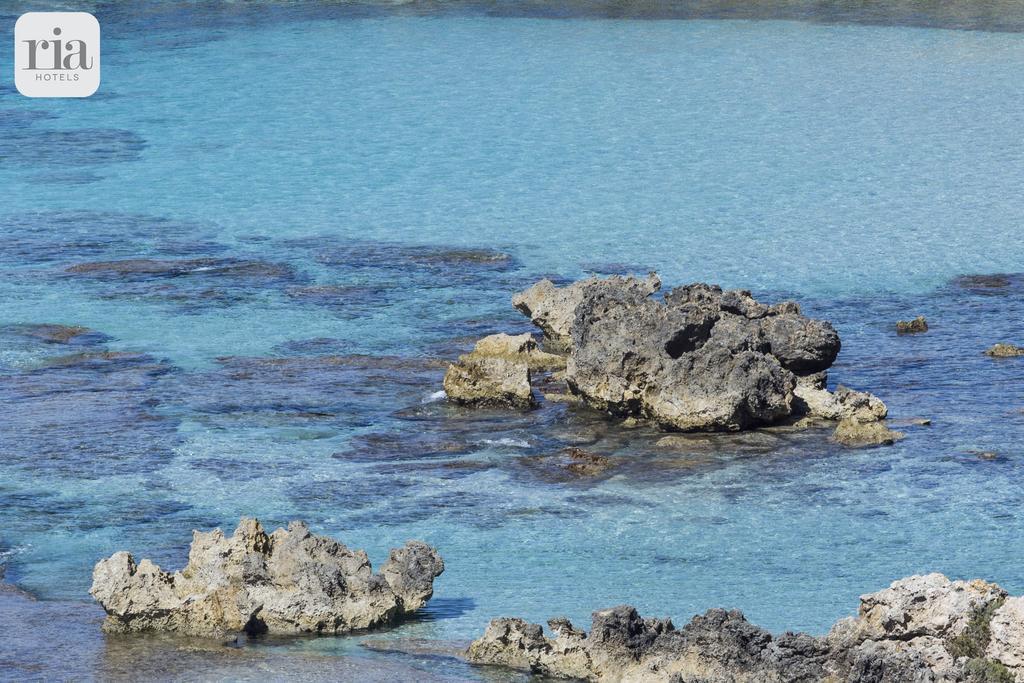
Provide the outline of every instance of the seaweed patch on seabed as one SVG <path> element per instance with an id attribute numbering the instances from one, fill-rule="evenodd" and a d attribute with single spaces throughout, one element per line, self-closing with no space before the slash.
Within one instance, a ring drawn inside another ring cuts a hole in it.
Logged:
<path id="1" fill-rule="evenodd" d="M 143 137 L 130 131 L 115 129 L 54 130 L 38 129 L 9 131 L 0 137 L 0 158 L 17 165 L 48 166 L 58 166 L 62 167 L 105 164 L 138 160 L 147 144 Z"/>
<path id="2" fill-rule="evenodd" d="M 0 131 L 3 131 L 3 135 L 8 135 L 11 130 L 25 129 L 40 121 L 54 119 L 58 116 L 50 111 L 31 109 L 0 109 Z"/>
<path id="3" fill-rule="evenodd" d="M 351 241 L 332 236 L 319 236 L 285 240 L 281 243 L 284 248 L 304 252 L 324 266 L 350 273 L 365 273 L 377 276 L 388 275 L 406 284 L 411 279 L 416 281 L 416 287 L 429 289 L 448 288 L 455 286 L 481 284 L 492 290 L 500 286 L 508 287 L 507 276 L 520 268 L 519 262 L 508 252 L 490 248 L 472 248 L 431 245 L 412 245 L 361 240 Z"/>
<path id="4" fill-rule="evenodd" d="M 30 265 L 63 264 L 101 259 L 129 259 L 145 253 L 152 257 L 217 255 L 227 248 L 202 237 L 203 226 L 162 217 L 112 212 L 70 210 L 29 212 L 0 216 L 0 232 L 5 237 L 0 243 L 0 263 L 15 267 Z"/>
<path id="5" fill-rule="evenodd" d="M 390 292 L 393 288 L 388 286 L 353 284 L 316 284 L 288 287 L 285 291 L 289 298 L 298 304 L 309 305 L 329 310 L 333 314 L 342 318 L 356 318 L 365 316 L 379 310 L 390 302 Z"/>
<path id="6" fill-rule="evenodd" d="M 163 378 L 174 369 L 167 363 L 146 354 L 106 351 L 90 333 L 72 334 L 74 328 L 15 326 L 4 329 L 9 340 L 14 334 L 40 347 L 36 364 L 0 375 L 0 400 L 9 407 L 0 419 L 0 445 L 8 467 L 37 477 L 42 472 L 73 479 L 95 479 L 115 475 L 155 471 L 170 458 L 177 439 L 177 423 L 158 414 L 163 397 Z M 67 348 L 78 337 L 90 341 L 85 347 Z"/>
<path id="7" fill-rule="evenodd" d="M 337 429 L 367 426 L 380 416 L 379 406 L 390 401 L 416 401 L 422 389 L 437 381 L 441 370 L 424 359 L 346 355 L 279 357 L 258 358 L 226 357 L 218 359 L 218 366 L 209 371 L 188 375 L 181 388 L 183 400 L 206 423 L 229 422 L 236 427 L 240 422 L 255 426 L 282 426 L 313 423 L 326 428 Z"/>
<path id="8" fill-rule="evenodd" d="M 302 279 L 291 265 L 244 258 L 214 258 L 168 259 L 137 258 L 124 260 L 83 262 L 64 268 L 64 276 L 90 280 L 102 285 L 96 293 L 102 299 L 115 300 L 126 299 L 176 305 L 181 313 L 196 312 L 212 307 L 224 307 L 259 297 L 267 291 L 278 291 L 285 286 Z"/>

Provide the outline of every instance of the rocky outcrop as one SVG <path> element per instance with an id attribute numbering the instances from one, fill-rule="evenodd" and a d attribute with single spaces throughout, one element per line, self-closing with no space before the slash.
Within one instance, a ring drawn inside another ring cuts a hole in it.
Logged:
<path id="1" fill-rule="evenodd" d="M 890 445 L 905 437 L 905 433 L 889 429 L 882 421 L 875 421 L 863 422 L 853 417 L 842 418 L 833 435 L 833 439 L 838 443 L 845 446 L 856 448 L 860 448 L 885 445 Z"/>
<path id="2" fill-rule="evenodd" d="M 513 296 L 513 304 L 543 331 L 545 352 L 539 349 L 530 335 L 494 335 L 479 341 L 475 350 L 452 365 L 444 383 L 450 399 L 468 405 L 529 406 L 535 399 L 526 389 L 532 378 L 527 371 L 558 369 L 564 363 L 565 371 L 544 376 L 540 384 L 557 384 L 552 391 L 541 388 L 541 394 L 553 401 L 578 400 L 598 410 L 636 422 L 650 422 L 670 431 L 739 431 L 804 416 L 837 421 L 856 416 L 858 424 L 884 419 L 886 406 L 872 395 L 841 388 L 834 394 L 826 388 L 826 371 L 840 351 L 840 337 L 829 323 L 803 316 L 797 303 L 763 304 L 745 290 L 723 291 L 720 287 L 701 283 L 678 287 L 656 298 L 662 282 L 654 272 L 644 278 L 621 276 L 586 279 L 561 287 L 546 279 Z M 805 420 L 793 425 L 797 429 L 812 422 Z M 484 364 L 484 358 L 502 360 Z"/>
<path id="3" fill-rule="evenodd" d="M 103 627 L 106 632 L 168 631 L 193 635 L 211 636 L 234 632 L 309 633 L 336 634 L 386 625 L 422 607 L 433 594 L 433 580 L 444 571 L 444 564 L 435 549 L 417 540 L 393 551 L 378 575 L 373 573 L 365 551 L 354 551 L 330 538 L 313 534 L 301 521 L 267 534 L 256 519 L 242 519 L 233 536 L 227 538 L 218 528 L 210 532 L 195 531 L 187 565 L 180 572 L 168 573 L 147 559 L 137 563 L 129 552 L 119 552 L 95 565 L 91 593 L 108 614 Z"/>
<path id="4" fill-rule="evenodd" d="M 1000 663 L 1016 676 L 1016 682 L 1024 681 L 1024 597 L 1013 597 L 1007 599 L 997 606 L 993 613 L 987 629 L 988 642 L 984 647 L 984 656 Z"/>
<path id="5" fill-rule="evenodd" d="M 907 321 L 901 320 L 896 323 L 896 329 L 898 334 L 917 334 L 927 332 L 929 328 L 925 316 L 916 316 L 913 320 Z"/>
<path id="6" fill-rule="evenodd" d="M 477 342 L 472 353 L 461 355 L 457 362 L 450 365 L 444 379 L 444 389 L 449 400 L 463 405 L 495 407 L 528 408 L 535 403 L 531 387 L 532 370 L 564 367 L 565 361 L 563 357 L 540 350 L 531 334 L 518 335 L 496 334 L 484 338 Z"/>
<path id="7" fill-rule="evenodd" d="M 466 652 L 469 662 L 504 666 L 548 676 L 596 681 L 735 682 L 821 682 L 901 683 L 907 681 L 1024 681 L 1023 612 L 1018 598 L 1007 599 L 1000 586 L 982 581 L 952 581 L 939 574 L 906 578 L 877 593 L 862 596 L 858 616 L 839 621 L 825 638 L 790 632 L 777 637 L 747 621 L 740 612 L 714 609 L 694 618 L 678 631 L 668 619 L 642 619 L 633 607 L 623 606 L 594 613 L 589 635 L 562 618 L 547 622 L 552 635 L 546 636 L 541 626 L 518 619 L 495 619 Z M 993 677 L 979 679 L 979 670 Z"/>
<path id="8" fill-rule="evenodd" d="M 547 370 L 564 368 L 566 364 L 566 358 L 562 355 L 546 352 L 540 349 L 532 334 L 526 333 L 518 335 L 511 335 L 500 333 L 485 337 L 476 342 L 472 354 L 479 357 L 492 357 L 524 362 L 533 370 Z"/>
<path id="9" fill-rule="evenodd" d="M 748 292 L 701 284 L 675 288 L 658 301 L 649 297 L 657 279 L 611 278 L 591 283 L 581 291 L 571 327 L 571 348 L 566 371 L 567 386 L 593 407 L 615 415 L 648 419 L 670 430 L 738 430 L 774 422 L 793 414 L 797 375 L 820 372 L 831 364 L 840 348 L 839 337 L 828 323 L 804 318 L 794 302 L 769 307 L 754 300 Z"/>
<path id="10" fill-rule="evenodd" d="M 554 350 L 567 351 L 571 348 L 571 332 L 577 308 L 589 290 L 607 288 L 628 290 L 645 297 L 659 290 L 662 284 L 656 274 L 652 274 L 643 279 L 631 277 L 615 276 L 608 278 L 588 278 L 560 288 L 546 278 L 527 289 L 513 296 L 512 303 L 515 308 L 531 319 L 533 323 L 542 330 L 547 345 Z"/>
<path id="11" fill-rule="evenodd" d="M 1024 348 L 1013 344 L 1003 343 L 996 343 L 984 352 L 987 356 L 1002 358 L 1024 356 Z"/>

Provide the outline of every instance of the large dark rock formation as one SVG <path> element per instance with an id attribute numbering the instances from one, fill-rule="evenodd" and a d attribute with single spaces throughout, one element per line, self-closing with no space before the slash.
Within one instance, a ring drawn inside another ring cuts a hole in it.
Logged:
<path id="1" fill-rule="evenodd" d="M 856 447 L 894 441 L 901 436 L 881 425 L 863 426 L 886 418 L 885 404 L 869 394 L 844 389 L 833 394 L 826 389 L 826 372 L 841 349 L 839 336 L 829 322 L 804 317 L 795 301 L 768 305 L 758 302 L 749 292 L 700 283 L 675 288 L 658 297 L 662 281 L 653 273 L 643 278 L 618 276 L 585 279 L 560 288 L 546 279 L 513 296 L 511 303 L 543 331 L 543 351 L 525 345 L 515 353 L 482 353 L 480 347 L 451 366 L 444 385 L 451 400 L 470 405 L 534 405 L 535 399 L 527 389 L 532 354 L 565 356 L 565 371 L 556 375 L 573 398 L 610 415 L 648 421 L 674 431 L 738 431 L 800 417 L 850 421 L 836 441 Z M 503 342 L 520 338 L 497 335 Z"/>

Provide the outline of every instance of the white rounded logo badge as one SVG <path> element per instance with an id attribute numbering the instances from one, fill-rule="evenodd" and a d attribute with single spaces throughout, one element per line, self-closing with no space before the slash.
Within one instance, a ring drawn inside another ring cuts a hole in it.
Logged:
<path id="1" fill-rule="evenodd" d="M 30 12 L 21 16 L 15 24 L 15 84 L 20 93 L 28 97 L 87 97 L 96 92 L 100 83 L 100 25 L 93 15 L 83 12 Z"/>

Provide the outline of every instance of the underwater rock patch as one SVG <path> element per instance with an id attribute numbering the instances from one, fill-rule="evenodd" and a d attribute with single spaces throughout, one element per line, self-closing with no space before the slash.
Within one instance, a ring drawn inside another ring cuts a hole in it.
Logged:
<path id="1" fill-rule="evenodd" d="M 104 334 L 82 326 L 43 323 L 6 326 L 6 329 L 22 336 L 41 341 L 48 344 L 84 346 L 106 343 L 110 338 Z"/>
<path id="2" fill-rule="evenodd" d="M 433 594 L 433 580 L 445 570 L 438 551 L 419 541 L 410 541 L 402 548 L 393 550 L 378 574 L 374 574 L 365 551 L 353 551 L 333 539 L 312 534 L 303 522 L 291 522 L 288 527 L 266 534 L 258 520 L 242 518 L 233 536 L 227 538 L 218 528 L 210 532 L 195 531 L 187 565 L 180 572 L 168 573 L 146 559 L 136 564 L 131 554 L 123 551 L 97 563 L 90 592 L 108 614 L 103 626 L 106 632 L 120 633 L 166 631 L 192 635 L 215 636 L 233 632 L 308 633 L 338 634 L 390 624 L 422 607 Z"/>
<path id="3" fill-rule="evenodd" d="M 114 163 L 139 160 L 142 152 L 148 145 L 143 137 L 129 130 L 111 129 L 50 130 L 32 128 L 9 131 L 0 136 L 0 157 L 12 163 L 68 167 Z"/>
<path id="4" fill-rule="evenodd" d="M 564 481 L 579 479 L 591 479 L 602 475 L 615 467 L 617 463 L 615 458 L 585 450 L 578 447 L 566 447 L 553 454 L 522 457 L 521 461 L 529 468 L 542 470 L 541 476 L 549 480 Z"/>
<path id="5" fill-rule="evenodd" d="M 286 279 L 294 277 L 294 271 L 290 266 L 254 260 L 238 259 L 216 259 L 208 258 L 177 260 L 167 260 L 144 258 L 109 261 L 88 262 L 69 266 L 64 271 L 69 274 L 84 275 L 99 278 L 109 277 L 118 278 L 178 277 L 187 276 L 247 278 L 266 279 Z"/>
<path id="6" fill-rule="evenodd" d="M 952 581 L 940 574 L 903 578 L 882 591 L 862 596 L 858 617 L 839 620 L 825 637 L 788 632 L 777 637 L 747 621 L 741 612 L 711 609 L 677 630 L 669 619 L 643 619 L 632 606 L 622 606 L 594 612 L 589 634 L 562 618 L 549 620 L 550 637 L 540 625 L 513 618 L 495 619 L 466 652 L 471 663 L 509 667 L 552 677 L 593 681 L 696 682 L 768 682 L 857 681 L 861 683 L 896 683 L 906 681 L 1024 680 L 1024 610 L 1020 598 L 1007 598 L 1002 587 L 983 581 Z M 977 679 L 972 672 L 982 668 L 1003 673 L 1009 678 Z M 974 656 L 959 656 L 965 641 L 972 641 Z"/>
<path id="7" fill-rule="evenodd" d="M 1004 358 L 1024 356 L 1024 348 L 1013 344 L 1003 343 L 996 343 L 983 353 L 991 357 Z"/>
<path id="8" fill-rule="evenodd" d="M 897 321 L 896 326 L 897 333 L 902 335 L 909 334 L 920 334 L 928 331 L 929 327 L 925 317 L 920 315 L 909 321 L 901 320 Z"/>
<path id="9" fill-rule="evenodd" d="M 1016 276 L 1006 274 L 992 274 L 988 275 L 966 275 L 958 277 L 953 281 L 959 286 L 968 289 L 995 289 L 1009 287 L 1011 284 L 1011 279 Z"/>

